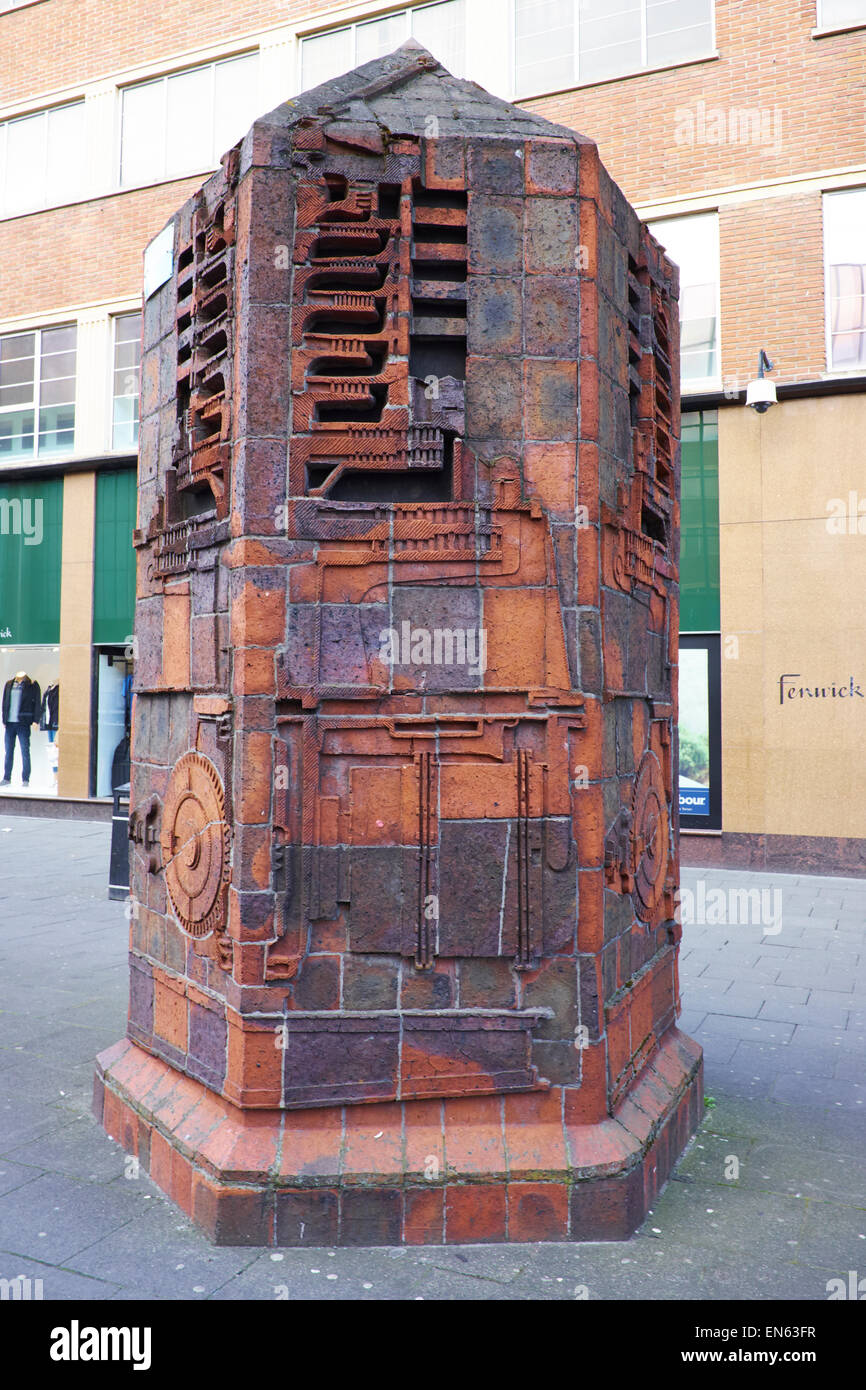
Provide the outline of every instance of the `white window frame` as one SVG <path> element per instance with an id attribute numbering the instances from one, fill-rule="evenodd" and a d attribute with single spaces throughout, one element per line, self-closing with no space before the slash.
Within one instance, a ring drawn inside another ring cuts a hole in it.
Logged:
<path id="1" fill-rule="evenodd" d="M 647 225 L 652 235 L 664 246 L 663 227 L 665 222 L 684 221 L 690 218 L 714 217 L 716 225 L 716 243 L 718 247 L 715 282 L 716 289 L 715 304 L 715 321 L 716 327 L 715 346 L 716 373 L 713 377 L 695 378 L 685 378 L 682 374 L 682 359 L 681 366 L 680 388 L 683 399 L 719 389 L 723 381 L 722 365 L 721 273 L 721 228 L 718 208 L 706 208 L 686 213 L 674 213 L 648 220 Z"/>
<path id="2" fill-rule="evenodd" d="M 143 306 L 138 308 L 114 311 L 110 315 L 108 375 L 108 420 L 107 425 L 108 451 L 122 455 L 137 452 L 140 435 L 140 416 L 139 416 L 136 440 L 131 446 L 114 444 L 115 427 L 114 414 L 115 393 L 114 389 L 115 369 L 115 355 L 117 343 L 117 327 L 119 320 L 127 318 L 137 318 L 141 327 L 143 323 Z M 139 384 L 139 402 L 140 400 L 141 364 L 142 352 L 140 354 L 138 370 Z"/>
<path id="3" fill-rule="evenodd" d="M 53 113 L 81 106 L 86 128 L 86 105 L 84 97 L 77 97 L 51 106 L 10 116 L 0 122 L 0 219 L 5 220 L 25 216 L 54 207 L 63 206 L 72 201 L 77 201 L 73 195 L 67 195 L 58 201 L 51 198 L 48 179 L 49 125 Z M 8 131 L 10 125 L 38 118 L 42 119 L 44 132 L 42 140 L 42 195 L 35 203 L 11 209 L 7 208 L 4 200 L 7 171 Z M 80 196 L 89 196 L 85 187 Z"/>
<path id="4" fill-rule="evenodd" d="M 358 28 L 375 21 L 403 16 L 408 17 L 414 12 L 431 8 L 448 0 L 421 0 L 420 3 L 405 5 L 396 8 L 368 12 L 350 20 L 345 20 L 320 28 L 296 32 L 296 50 L 295 93 L 305 91 L 303 75 L 303 47 L 305 42 L 345 31 L 351 31 L 352 56 L 347 71 L 351 71 L 358 65 L 356 32 Z M 477 0 L 463 0 L 464 32 L 464 68 L 468 51 L 468 34 L 470 26 L 470 10 Z M 411 17 L 408 26 L 407 39 L 411 34 Z M 512 6 L 513 0 L 504 0 L 508 5 Z M 489 0 L 484 0 L 486 9 Z M 498 6 L 503 0 L 497 0 Z"/>
<path id="5" fill-rule="evenodd" d="M 517 53 L 517 0 L 508 0 L 511 10 L 510 25 L 512 58 L 511 73 L 512 99 L 516 101 L 539 97 L 555 91 L 571 90 L 581 87 L 590 87 L 620 80 L 629 77 L 697 63 L 717 56 L 716 11 L 717 0 L 709 0 L 711 32 L 707 51 L 687 58 L 677 58 L 668 63 L 648 65 L 647 54 L 647 0 L 640 0 L 641 10 L 641 65 L 602 77 L 583 79 L 580 74 L 580 16 L 581 0 L 573 0 L 574 10 L 574 59 L 572 79 L 567 86 L 541 90 L 529 89 L 523 90 L 518 84 Z"/>
<path id="6" fill-rule="evenodd" d="M 0 339 L 34 334 L 34 424 L 33 428 L 34 448 L 32 454 L 16 456 L 7 460 L 0 455 L 0 472 L 7 468 L 26 466 L 44 459 L 62 459 L 74 457 L 78 424 L 79 348 L 79 327 L 77 318 L 58 322 L 48 322 L 35 326 L 6 329 L 0 332 Z M 64 328 L 74 328 L 76 333 L 75 358 L 75 395 L 70 403 L 74 417 L 72 442 L 66 451 L 40 451 L 40 418 L 42 387 L 42 336 L 44 332 Z M 16 410 L 29 409 L 29 405 L 18 405 L 7 407 L 0 406 L 0 419 Z"/>
<path id="7" fill-rule="evenodd" d="M 838 377 L 861 376 L 866 374 L 866 361 L 847 367 L 837 367 L 833 365 L 832 324 L 832 301 L 830 271 L 830 264 L 827 252 L 826 225 L 826 206 L 828 198 L 843 197 L 847 193 L 860 192 L 866 194 L 866 185 L 824 190 L 822 194 L 822 250 L 824 270 L 824 307 L 826 375 L 834 378 Z"/>
<path id="8" fill-rule="evenodd" d="M 161 97 L 160 138 L 165 152 L 167 93 L 167 84 L 172 79 L 207 70 L 210 74 L 210 105 L 212 126 L 215 110 L 215 70 L 222 64 L 243 58 L 260 57 L 260 46 L 256 44 L 237 51 L 223 54 L 203 62 L 194 62 L 175 69 L 129 82 L 118 83 L 117 91 L 116 148 L 114 166 L 116 190 L 127 191 L 135 188 L 156 186 L 217 168 L 219 153 L 213 162 L 205 166 L 193 163 L 170 173 L 166 171 L 164 158 L 161 174 L 145 183 L 123 181 L 123 141 L 124 99 L 127 92 L 149 86 L 161 86 Z"/>
<path id="9" fill-rule="evenodd" d="M 826 0 L 816 0 L 816 28 L 812 34 L 819 34 L 825 33 L 829 34 L 845 32 L 866 26 L 866 5 L 863 14 L 859 19 L 843 21 L 827 20 L 824 13 Z"/>

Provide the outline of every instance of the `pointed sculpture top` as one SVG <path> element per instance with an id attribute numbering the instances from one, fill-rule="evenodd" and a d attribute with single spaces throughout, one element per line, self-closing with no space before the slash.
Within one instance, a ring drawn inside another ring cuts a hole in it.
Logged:
<path id="1" fill-rule="evenodd" d="M 433 118 L 441 135 L 547 137 L 586 141 L 575 130 L 555 124 L 519 106 L 492 95 L 476 83 L 453 76 L 420 42 L 410 38 L 390 54 L 373 60 L 295 96 L 261 119 L 269 124 L 285 126 L 322 115 L 332 115 L 356 121 L 371 121 L 395 134 L 428 135 Z"/>

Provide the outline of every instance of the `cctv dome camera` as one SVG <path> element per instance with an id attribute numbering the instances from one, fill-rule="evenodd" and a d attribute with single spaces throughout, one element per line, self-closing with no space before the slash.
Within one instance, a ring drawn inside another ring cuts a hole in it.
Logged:
<path id="1" fill-rule="evenodd" d="M 776 384 L 764 378 L 760 377 L 748 383 L 746 394 L 746 404 L 760 413 L 766 412 L 772 405 L 777 403 Z"/>
<path id="2" fill-rule="evenodd" d="M 747 384 L 746 404 L 751 407 L 757 412 L 763 414 L 777 401 L 776 387 L 774 383 L 766 379 L 764 375 L 765 370 L 772 371 L 774 366 L 763 348 L 759 354 L 758 377 Z"/>

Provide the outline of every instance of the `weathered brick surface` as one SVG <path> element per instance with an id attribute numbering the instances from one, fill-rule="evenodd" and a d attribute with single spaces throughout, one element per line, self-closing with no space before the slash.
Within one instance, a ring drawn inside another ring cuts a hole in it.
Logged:
<path id="1" fill-rule="evenodd" d="M 645 1187 L 637 1153 L 608 1117 L 646 1078 L 675 1021 L 675 760 L 678 431 L 676 275 L 600 165 L 594 145 L 471 90 L 474 130 L 452 116 L 468 91 L 412 45 L 263 118 L 174 219 L 174 274 L 145 309 L 142 488 L 138 533 L 139 661 L 132 779 L 133 895 L 142 906 L 133 930 L 129 1039 L 188 1077 L 171 1106 L 207 1087 L 227 1105 L 228 1122 L 190 1148 L 193 1214 L 219 1240 L 313 1227 L 353 1244 L 390 1243 L 436 1228 L 444 1239 L 556 1239 L 605 1221 L 583 1214 L 593 1176 L 632 1175 L 604 1191 L 612 1231 L 631 1221 Z M 236 1184 L 266 1182 L 275 1134 L 316 1109 L 351 1122 L 339 1132 L 340 1171 L 325 1161 L 329 1198 L 301 1198 L 307 1166 L 287 1155 L 291 1190 L 265 1208 Z M 378 1140 L 440 1103 L 443 1162 Z M 538 1135 L 524 1134 L 512 1194 L 503 1097 Z M 446 1174 L 443 1204 L 401 1194 L 407 1173 Z M 659 1133 L 677 1096 L 653 1092 Z M 596 248 L 591 266 L 575 252 L 578 226 Z M 426 134 L 430 106 L 442 112 L 438 135 Z"/>
<path id="2" fill-rule="evenodd" d="M 602 1124 L 575 1123 L 552 1095 L 523 1094 L 487 1100 L 483 1111 L 460 1100 L 377 1106 L 294 1112 L 286 1116 L 281 1157 L 269 1117 L 239 1110 L 126 1041 L 98 1058 L 93 1109 L 110 1134 L 136 1155 L 146 1171 L 217 1244 L 283 1246 L 441 1244 L 624 1239 L 635 1229 L 667 1180 L 674 1163 L 699 1122 L 703 1092 L 700 1048 L 675 1030 L 670 1031 L 626 1101 Z M 159 1114 L 152 1103 L 162 1088 L 172 1095 L 173 1106 Z"/>

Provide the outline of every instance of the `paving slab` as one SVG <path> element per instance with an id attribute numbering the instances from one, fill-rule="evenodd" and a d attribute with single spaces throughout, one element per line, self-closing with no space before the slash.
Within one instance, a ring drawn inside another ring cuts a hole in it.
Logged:
<path id="1" fill-rule="evenodd" d="M 686 869 L 682 886 L 781 892 L 782 932 L 768 937 L 761 926 L 686 925 L 683 937 L 681 1026 L 704 1044 L 708 1105 L 701 1128 L 641 1230 L 630 1241 L 602 1244 L 270 1251 L 212 1247 L 146 1176 L 127 1178 L 122 1149 L 106 1137 L 89 1113 L 94 1054 L 124 1035 L 126 1013 L 128 928 L 122 904 L 106 899 L 110 825 L 0 817 L 0 879 L 5 887 L 0 919 L 0 1277 L 43 1278 L 45 1298 L 102 1300 L 277 1301 L 438 1301 L 827 1299 L 827 1280 L 866 1265 L 866 892 L 858 880 Z"/>

